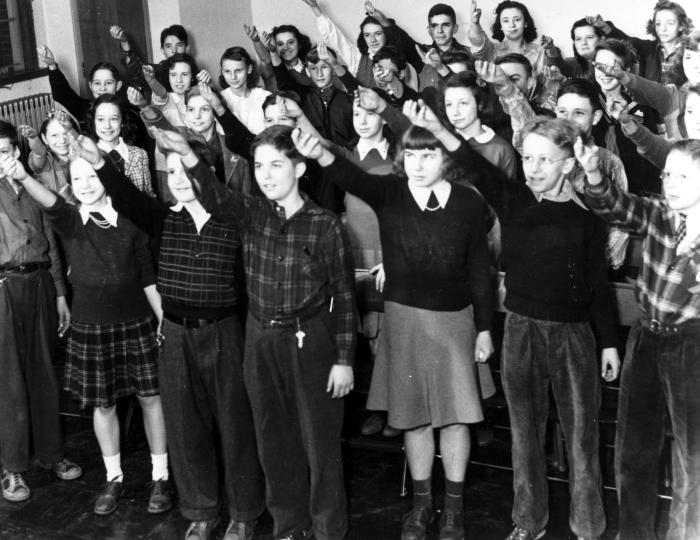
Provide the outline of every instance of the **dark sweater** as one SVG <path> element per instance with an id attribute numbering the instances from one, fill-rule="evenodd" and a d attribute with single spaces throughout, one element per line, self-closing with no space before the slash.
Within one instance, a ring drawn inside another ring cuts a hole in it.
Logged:
<path id="1" fill-rule="evenodd" d="M 506 275 L 505 280 L 506 292 L 505 307 L 514 312 L 537 319 L 565 322 L 581 322 L 590 320 L 602 348 L 616 346 L 614 304 L 606 275 L 605 247 L 607 231 L 605 223 L 591 212 L 572 201 L 556 202 L 544 199 L 539 203 L 531 190 L 523 183 L 506 179 L 501 173 L 474 178 L 474 184 L 498 215 L 502 230 L 502 262 Z"/>
<path id="2" fill-rule="evenodd" d="M 395 175 L 380 176 L 369 174 L 342 157 L 337 157 L 333 163 L 324 169 L 325 175 L 344 189 L 365 201 L 377 214 L 387 280 L 384 295 L 385 300 L 419 308 L 437 311 L 458 311 L 473 304 L 475 324 L 478 331 L 490 330 L 492 315 L 492 292 L 484 216 L 485 206 L 482 198 L 473 189 L 453 184 L 446 208 L 432 212 L 424 212 L 419 208 L 410 191 L 406 179 Z"/>
<path id="3" fill-rule="evenodd" d="M 78 210 L 59 197 L 55 205 L 45 211 L 52 226 L 62 238 L 70 266 L 69 280 L 73 286 L 72 319 L 84 323 L 115 323 L 135 320 L 148 316 L 151 310 L 143 290 L 147 286 L 155 284 L 155 275 L 147 236 L 127 219 L 119 216 L 117 226 L 103 229 L 89 219 L 84 226 Z"/>

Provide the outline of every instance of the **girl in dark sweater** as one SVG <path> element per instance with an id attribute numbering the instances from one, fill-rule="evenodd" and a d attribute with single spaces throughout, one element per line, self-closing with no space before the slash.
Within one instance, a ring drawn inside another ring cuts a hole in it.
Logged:
<path id="1" fill-rule="evenodd" d="M 462 538 L 464 533 L 462 491 L 470 444 L 467 424 L 483 420 L 474 365 L 474 358 L 484 361 L 493 353 L 491 338 L 492 296 L 485 222 L 486 205 L 476 190 L 447 181 L 450 161 L 440 140 L 426 129 L 413 126 L 403 136 L 395 161 L 399 173 L 381 176 L 370 174 L 344 158 L 335 156 L 310 135 L 295 131 L 295 141 L 300 152 L 308 158 L 318 160 L 328 178 L 367 203 L 377 213 L 386 278 L 384 297 L 385 328 L 381 337 L 368 400 L 368 408 L 388 411 L 388 424 L 404 431 L 406 454 L 413 479 L 414 508 L 404 519 L 402 538 L 423 538 L 434 515 L 431 494 L 431 475 L 435 451 L 433 428 L 439 429 L 442 458 L 446 479 L 445 507 L 441 520 L 441 538 Z"/>
<path id="2" fill-rule="evenodd" d="M 25 173 L 21 181 L 28 192 L 45 211 L 52 226 L 61 237 L 71 267 L 69 273 L 74 292 L 71 327 L 68 338 L 65 387 L 83 407 L 93 407 L 93 425 L 107 471 L 107 483 L 95 501 L 94 513 L 107 516 L 116 510 L 123 483 L 120 455 L 120 431 L 116 408 L 117 398 L 136 394 L 143 412 L 144 424 L 153 463 L 153 482 L 148 508 L 149 513 L 163 513 L 173 506 L 169 489 L 165 430 L 159 392 L 156 361 L 158 352 L 156 334 L 162 315 L 160 296 L 156 290 L 154 269 L 147 236 L 115 211 L 92 165 L 78 156 L 70 161 L 70 181 L 73 193 L 81 206 L 75 207 Z"/>

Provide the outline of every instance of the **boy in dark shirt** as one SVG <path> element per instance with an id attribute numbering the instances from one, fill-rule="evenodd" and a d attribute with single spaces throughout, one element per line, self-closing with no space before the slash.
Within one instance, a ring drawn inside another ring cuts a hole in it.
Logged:
<path id="1" fill-rule="evenodd" d="M 66 290 L 54 236 L 39 208 L 12 176 L 13 165 L 19 156 L 18 138 L 15 126 L 0 120 L 0 352 L 0 460 L 2 464 L 2 481 L 3 497 L 13 503 L 29 499 L 30 493 L 21 473 L 30 467 L 30 440 L 34 443 L 34 455 L 45 467 L 53 470 L 60 479 L 71 480 L 81 476 L 81 467 L 64 459 L 59 417 L 59 393 L 51 359 L 57 308 L 59 333 L 63 334 L 69 328 L 70 312 L 65 298 Z"/>
<path id="2" fill-rule="evenodd" d="M 306 165 L 292 143 L 290 127 L 276 126 L 262 132 L 253 143 L 256 179 L 266 198 L 242 196 L 227 189 L 213 178 L 207 166 L 194 155 L 184 139 L 176 133 L 155 130 L 159 144 L 179 153 L 193 183 L 199 185 L 201 205 L 218 218 L 234 225 L 242 232 L 249 303 L 244 364 L 245 384 L 252 406 L 260 459 L 267 480 L 267 506 L 274 519 L 274 539 L 305 540 L 314 535 L 317 540 L 341 540 L 348 530 L 340 442 L 343 413 L 343 398 L 353 387 L 352 365 L 356 338 L 353 264 L 349 243 L 338 217 L 317 206 L 298 190 L 298 181 Z"/>

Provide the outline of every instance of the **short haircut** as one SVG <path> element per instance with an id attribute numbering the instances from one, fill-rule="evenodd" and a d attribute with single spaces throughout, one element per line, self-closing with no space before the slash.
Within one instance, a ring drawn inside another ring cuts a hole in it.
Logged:
<path id="1" fill-rule="evenodd" d="M 700 30 L 695 30 L 687 36 L 685 45 L 685 49 L 694 52 L 700 52 Z"/>
<path id="2" fill-rule="evenodd" d="M 557 95 L 557 99 L 566 94 L 574 94 L 588 99 L 594 112 L 602 109 L 602 108 L 597 87 L 592 81 L 581 78 L 572 78 L 563 82 L 560 86 Z"/>
<path id="3" fill-rule="evenodd" d="M 201 92 L 198 85 L 194 85 L 186 92 L 184 101 L 186 106 L 192 98 L 197 96 L 201 96 Z M 211 92 L 214 93 L 224 104 L 224 101 L 220 93 L 216 88 L 210 87 Z"/>
<path id="4" fill-rule="evenodd" d="M 533 67 L 531 63 L 526 56 L 519 53 L 510 53 L 505 55 L 497 57 L 494 61 L 494 65 L 500 65 L 506 63 L 513 63 L 520 64 L 524 66 L 528 77 L 533 77 Z"/>
<path id="5" fill-rule="evenodd" d="M 301 106 L 301 99 L 299 95 L 295 92 L 291 91 L 278 91 L 278 92 L 269 94 L 265 99 L 262 104 L 262 109 L 263 113 L 269 106 L 276 105 L 278 97 L 289 99 L 293 101 L 298 105 Z"/>
<path id="6" fill-rule="evenodd" d="M 115 65 L 109 62 L 99 62 L 93 66 L 90 72 L 89 81 L 90 83 L 94 77 L 95 73 L 100 70 L 107 70 L 111 72 L 116 82 L 117 81 L 121 80 L 119 72 Z"/>
<path id="7" fill-rule="evenodd" d="M 469 89 L 472 93 L 477 104 L 477 110 L 480 116 L 482 111 L 482 107 L 485 102 L 484 90 L 478 83 L 478 78 L 477 74 L 471 71 L 466 71 L 464 72 L 456 73 L 449 76 L 445 83 L 445 91 L 449 88 L 462 88 Z"/>
<path id="8" fill-rule="evenodd" d="M 256 136 L 251 145 L 250 152 L 253 158 L 258 147 L 263 146 L 271 146 L 282 153 L 295 163 L 304 162 L 304 157 L 298 151 L 292 139 L 292 132 L 294 128 L 288 126 L 276 125 L 267 128 Z"/>
<path id="9" fill-rule="evenodd" d="M 176 37 L 186 45 L 187 47 L 188 43 L 188 36 L 187 32 L 183 26 L 179 24 L 174 24 L 162 30 L 160 37 L 160 43 L 162 48 L 165 43 L 166 38 L 172 35 Z"/>
<path id="10" fill-rule="evenodd" d="M 700 166 L 700 140 L 696 139 L 683 139 L 676 142 L 669 148 L 669 153 L 676 151 L 687 155 Z"/>
<path id="11" fill-rule="evenodd" d="M 437 139 L 433 133 L 426 129 L 418 126 L 412 125 L 404 134 L 401 138 L 398 144 L 393 166 L 395 173 L 405 177 L 406 175 L 403 163 L 405 150 L 434 150 L 441 149 L 447 163 L 451 164 L 446 150 L 442 143 Z"/>
<path id="12" fill-rule="evenodd" d="M 537 30 L 532 17 L 527 7 L 520 2 L 512 0 L 504 0 L 497 5 L 495 12 L 495 20 L 492 26 L 492 37 L 499 42 L 506 38 L 502 28 L 500 18 L 501 13 L 506 9 L 518 9 L 522 14 L 524 19 L 525 25 L 523 36 L 525 42 L 530 43 L 534 41 L 537 36 Z"/>
<path id="13" fill-rule="evenodd" d="M 624 41 L 616 39 L 606 39 L 599 42 L 595 49 L 594 58 L 600 50 L 606 50 L 612 53 L 619 58 L 623 69 L 629 70 L 634 66 L 638 64 L 638 57 L 637 52 L 632 45 Z"/>
<path id="14" fill-rule="evenodd" d="M 10 123 L 0 119 L 0 139 L 7 138 L 12 146 L 14 148 L 18 148 L 19 141 L 18 134 L 17 130 L 14 125 Z"/>
<path id="15" fill-rule="evenodd" d="M 658 39 L 655 29 L 655 20 L 656 16 L 659 11 L 672 11 L 677 17 L 680 29 L 679 34 L 680 36 L 689 34 L 693 27 L 692 21 L 688 16 L 684 8 L 679 4 L 675 2 L 667 0 L 659 0 L 654 7 L 652 17 L 647 21 L 646 28 L 647 33 L 657 39 Z"/>
<path id="16" fill-rule="evenodd" d="M 442 60 L 444 65 L 453 64 L 458 64 L 456 63 L 464 64 L 468 70 L 474 70 L 474 63 L 473 59 L 470 54 L 464 51 L 455 50 L 442 54 Z"/>
<path id="17" fill-rule="evenodd" d="M 305 64 L 315 64 L 322 60 L 320 59 L 318 52 L 318 46 L 313 46 L 309 51 L 306 56 L 305 60 Z M 330 55 L 337 59 L 337 53 L 331 48 L 327 46 L 327 50 Z"/>
<path id="18" fill-rule="evenodd" d="M 574 144 L 578 137 L 581 136 L 580 129 L 572 122 L 568 120 L 559 118 L 550 118 L 542 116 L 536 116 L 525 125 L 522 130 L 519 137 L 521 145 L 528 135 L 533 134 L 539 135 L 548 139 L 558 147 L 568 152 L 570 156 L 574 156 Z"/>
<path id="19" fill-rule="evenodd" d="M 453 24 L 456 24 L 456 14 L 454 9 L 450 6 L 446 4 L 442 3 L 438 3 L 431 7 L 428 13 L 428 21 L 429 23 L 431 18 L 440 15 L 444 15 L 448 16 L 451 20 Z"/>
<path id="20" fill-rule="evenodd" d="M 374 54 L 373 61 L 375 64 L 381 60 L 387 59 L 395 64 L 399 71 L 405 70 L 407 66 L 406 58 L 402 50 L 396 47 L 389 45 L 385 45 Z"/>
<path id="21" fill-rule="evenodd" d="M 296 26 L 286 24 L 277 26 L 272 29 L 271 34 L 275 40 L 280 33 L 292 33 L 298 42 L 298 58 L 303 62 L 304 62 L 308 53 L 312 46 L 310 38 L 306 35 L 300 32 Z"/>
<path id="22" fill-rule="evenodd" d="M 245 48 L 238 46 L 233 46 L 225 50 L 220 59 L 220 67 L 223 67 L 223 60 L 243 61 L 246 66 L 246 68 L 251 67 L 251 71 L 247 75 L 246 82 L 246 86 L 250 88 L 254 87 L 259 80 L 259 76 L 256 65 Z M 222 89 L 229 87 L 224 78 L 221 74 L 219 77 L 219 82 Z"/>

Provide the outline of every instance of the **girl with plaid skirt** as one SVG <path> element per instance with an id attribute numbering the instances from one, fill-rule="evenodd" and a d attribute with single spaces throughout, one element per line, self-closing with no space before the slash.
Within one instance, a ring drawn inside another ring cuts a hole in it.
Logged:
<path id="1" fill-rule="evenodd" d="M 83 158 L 73 157 L 70 161 L 69 175 L 71 188 L 80 206 L 68 205 L 64 199 L 22 171 L 16 175 L 30 194 L 44 210 L 52 226 L 61 237 L 70 265 L 68 273 L 73 288 L 72 321 L 68 337 L 65 385 L 82 407 L 94 407 L 93 424 L 107 470 L 107 483 L 95 501 L 94 513 L 107 516 L 116 510 L 123 483 L 120 455 L 120 430 L 116 409 L 117 398 L 136 394 L 143 412 L 144 424 L 153 462 L 153 479 L 148 508 L 149 513 L 161 513 L 173 506 L 169 490 L 165 431 L 157 374 L 157 328 L 162 317 L 159 295 L 156 290 L 155 273 L 147 236 L 130 222 L 116 213 L 92 165 Z"/>

